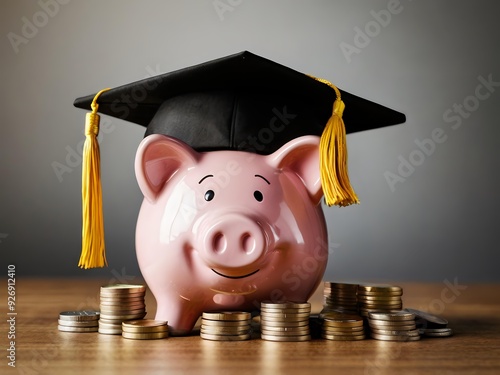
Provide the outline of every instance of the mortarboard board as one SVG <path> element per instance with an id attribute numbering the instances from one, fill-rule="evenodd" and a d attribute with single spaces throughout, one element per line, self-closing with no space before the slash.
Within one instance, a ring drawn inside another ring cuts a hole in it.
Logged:
<path id="1" fill-rule="evenodd" d="M 148 78 L 112 89 L 103 90 L 96 94 L 76 99 L 74 105 L 79 108 L 87 109 L 92 108 L 93 112 L 88 114 L 86 128 L 88 152 L 84 150 L 83 180 L 84 216 L 84 249 L 89 242 L 95 245 L 96 241 L 88 237 L 102 230 L 102 216 L 95 218 L 96 212 L 100 212 L 101 198 L 98 164 L 98 145 L 95 137 L 98 132 L 98 112 L 147 127 L 145 135 L 162 134 L 180 139 L 198 151 L 229 150 L 247 151 L 262 154 L 270 154 L 292 139 L 306 135 L 321 135 L 320 152 L 321 174 L 326 203 L 343 206 L 358 202 L 347 177 L 345 134 L 398 124 L 405 121 L 405 116 L 398 112 L 339 89 L 327 81 L 310 76 L 246 51 L 176 71 Z M 80 265 L 86 268 L 90 264 L 104 264 L 93 260 L 85 261 L 81 258 Z"/>

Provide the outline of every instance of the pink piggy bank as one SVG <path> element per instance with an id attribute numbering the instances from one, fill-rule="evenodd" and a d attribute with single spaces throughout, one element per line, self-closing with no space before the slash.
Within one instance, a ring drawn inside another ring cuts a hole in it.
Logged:
<path id="1" fill-rule="evenodd" d="M 315 290 L 323 277 L 328 258 L 326 225 L 320 202 L 322 195 L 319 170 L 319 136 L 304 136 L 292 140 L 270 155 L 261 155 L 240 151 L 223 151 L 197 152 L 183 142 L 171 137 L 155 134 L 145 138 L 139 146 L 135 166 L 138 183 L 145 197 L 139 214 L 136 235 L 137 257 L 142 274 L 157 302 L 156 319 L 168 321 L 171 335 L 188 334 L 203 311 L 250 311 L 259 309 L 262 300 L 306 302 Z"/>

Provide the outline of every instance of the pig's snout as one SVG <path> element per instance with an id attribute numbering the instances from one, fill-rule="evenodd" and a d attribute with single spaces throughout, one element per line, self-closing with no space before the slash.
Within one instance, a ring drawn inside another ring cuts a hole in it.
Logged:
<path id="1" fill-rule="evenodd" d="M 266 245 L 266 237 L 264 232 L 260 225 L 253 220 L 243 215 L 237 214 L 225 214 L 211 219 L 209 225 L 206 225 L 201 234 L 201 249 L 199 249 L 202 256 L 211 266 L 227 268 L 239 268 L 251 265 L 259 259 L 265 251 Z"/>

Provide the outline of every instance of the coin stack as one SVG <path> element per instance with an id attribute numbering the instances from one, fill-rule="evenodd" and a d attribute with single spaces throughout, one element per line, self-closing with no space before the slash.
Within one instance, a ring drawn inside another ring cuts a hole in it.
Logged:
<path id="1" fill-rule="evenodd" d="M 453 335 L 453 330 L 448 327 L 448 321 L 445 319 L 422 311 L 415 309 L 410 308 L 406 308 L 405 311 L 415 314 L 416 319 L 415 319 L 417 328 L 421 336 L 430 337 L 447 337 Z"/>
<path id="2" fill-rule="evenodd" d="M 350 314 L 358 314 L 357 303 L 357 293 L 358 285 L 356 284 L 339 283 L 331 282 L 324 282 L 324 312 L 335 311 Z"/>
<path id="3" fill-rule="evenodd" d="M 158 339 L 168 338 L 168 326 L 166 321 L 162 321 L 154 320 L 142 319 L 144 320 L 137 320 L 122 322 L 122 336 L 127 339 L 143 340 Z"/>
<path id="4" fill-rule="evenodd" d="M 146 315 L 144 298 L 146 288 L 142 285 L 117 284 L 115 285 L 102 286 L 100 290 L 100 311 L 99 328 L 98 332 L 104 334 L 116 334 L 118 335 L 122 333 L 122 321 L 142 319 Z"/>
<path id="5" fill-rule="evenodd" d="M 357 292 L 357 297 L 359 314 L 364 317 L 368 317 L 369 312 L 392 312 L 402 310 L 402 299 L 401 297 L 403 293 L 402 288 L 398 286 L 386 285 L 377 285 L 359 284 Z"/>
<path id="6" fill-rule="evenodd" d="M 307 341 L 311 340 L 309 324 L 309 318 L 311 310 L 311 303 L 301 303 L 287 302 L 281 303 L 265 302 L 261 302 L 261 338 L 270 341 Z"/>
<path id="7" fill-rule="evenodd" d="M 99 312 L 95 311 L 85 310 L 87 311 L 67 311 L 59 313 L 58 326 L 58 330 L 66 332 L 76 332 L 80 333 L 85 332 L 98 332 L 98 326 Z"/>
<path id="8" fill-rule="evenodd" d="M 348 341 L 361 340 L 365 339 L 364 325 L 363 318 L 358 315 L 353 315 L 331 312 L 323 315 L 322 333 L 321 337 L 325 339 L 337 341 Z"/>
<path id="9" fill-rule="evenodd" d="M 397 311 L 399 312 L 381 313 L 370 312 L 368 318 L 370 329 L 370 336 L 375 339 L 386 341 L 418 341 L 420 338 L 419 332 L 416 327 L 415 319 L 415 315 L 406 311 Z"/>
<path id="10" fill-rule="evenodd" d="M 200 335 L 203 339 L 215 341 L 241 341 L 250 339 L 251 335 L 251 313 L 247 312 L 203 312 L 202 317 Z"/>

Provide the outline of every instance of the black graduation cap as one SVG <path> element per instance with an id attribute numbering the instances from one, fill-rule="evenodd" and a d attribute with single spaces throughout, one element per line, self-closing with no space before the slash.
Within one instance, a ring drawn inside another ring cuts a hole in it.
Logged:
<path id="1" fill-rule="evenodd" d="M 236 54 L 172 72 L 149 78 L 115 88 L 103 93 L 99 98 L 99 112 L 147 127 L 146 135 L 158 133 L 171 136 L 186 142 L 198 151 L 219 150 L 223 149 L 250 151 L 261 154 L 270 154 L 289 141 L 303 135 L 321 135 L 332 112 L 332 106 L 336 97 L 335 91 L 327 85 L 307 75 L 249 52 Z M 343 115 L 347 133 L 362 131 L 401 123 L 406 120 L 403 114 L 341 90 L 341 96 L 346 108 Z M 75 99 L 74 106 L 88 110 L 95 95 Z"/>
<path id="2" fill-rule="evenodd" d="M 148 78 L 112 89 L 106 89 L 92 95 L 76 99 L 73 105 L 85 109 L 92 108 L 92 113 L 87 114 L 82 177 L 83 219 L 81 268 L 103 266 L 106 262 L 104 254 L 103 227 L 98 145 L 96 138 L 99 130 L 99 113 L 129 121 L 146 127 L 146 135 L 161 134 L 177 138 L 199 151 L 228 150 L 248 151 L 260 154 L 270 154 L 291 140 L 304 135 L 314 135 L 321 136 L 319 148 L 321 180 L 326 204 L 344 206 L 358 202 L 347 175 L 347 156 L 345 134 L 398 124 L 405 121 L 405 116 L 398 112 L 341 90 L 327 81 L 310 76 L 246 51 L 183 69 Z"/>

